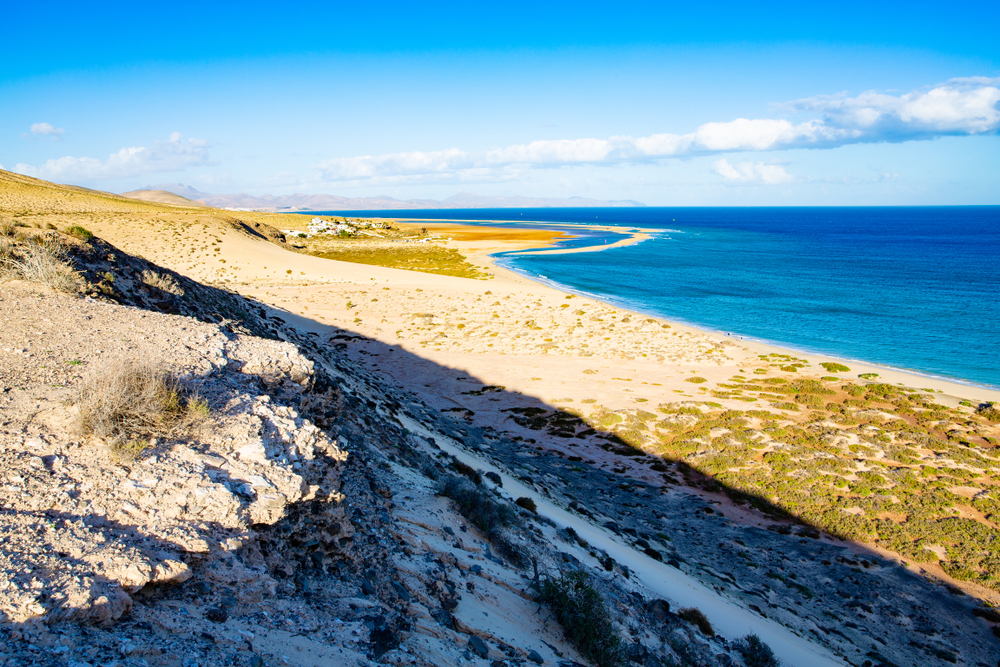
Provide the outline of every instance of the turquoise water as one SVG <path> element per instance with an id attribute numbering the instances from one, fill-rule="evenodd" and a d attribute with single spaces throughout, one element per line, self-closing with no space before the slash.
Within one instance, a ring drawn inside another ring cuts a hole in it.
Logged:
<path id="1" fill-rule="evenodd" d="M 365 216 L 476 220 L 514 220 L 516 224 L 540 223 L 548 229 L 562 222 L 657 229 L 652 240 L 621 248 L 580 254 L 501 256 L 498 261 L 513 270 L 576 292 L 590 294 L 631 309 L 802 350 L 875 363 L 995 387 L 1000 383 L 1000 207 L 876 207 L 868 208 L 702 208 L 516 209 L 355 212 Z M 621 234 L 585 230 L 584 236 L 564 245 L 602 245 L 622 238 Z"/>

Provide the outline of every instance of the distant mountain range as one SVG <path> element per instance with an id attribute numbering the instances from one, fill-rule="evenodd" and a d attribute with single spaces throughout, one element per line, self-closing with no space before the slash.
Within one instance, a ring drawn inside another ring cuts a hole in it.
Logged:
<path id="1" fill-rule="evenodd" d="M 319 194 L 297 194 L 277 196 L 267 195 L 255 196 L 247 194 L 213 194 L 202 192 L 190 186 L 178 183 L 149 186 L 126 194 L 134 198 L 145 198 L 139 193 L 151 191 L 165 191 L 193 201 L 220 208 L 262 209 L 280 211 L 367 210 L 459 208 L 601 207 L 644 207 L 643 203 L 630 200 L 605 201 L 580 197 L 560 198 L 540 198 L 513 196 L 485 196 L 462 192 L 442 200 L 419 199 L 401 200 L 386 196 L 354 198 Z"/>

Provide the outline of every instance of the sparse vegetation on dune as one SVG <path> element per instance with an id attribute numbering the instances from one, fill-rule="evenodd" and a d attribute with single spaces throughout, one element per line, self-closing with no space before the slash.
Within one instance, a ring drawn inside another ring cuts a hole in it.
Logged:
<path id="1" fill-rule="evenodd" d="M 1000 591 L 1000 545 L 993 537 L 995 523 L 1000 522 L 1000 505 L 990 491 L 1000 480 L 1000 410 L 990 404 L 967 409 L 943 407 L 922 391 L 884 383 L 856 385 L 851 382 L 754 376 L 721 384 L 712 393 L 725 399 L 754 400 L 762 407 L 750 410 L 727 409 L 716 403 L 679 403 L 658 406 L 667 419 L 651 424 L 639 410 L 611 412 L 599 406 L 583 419 L 594 428 L 616 435 L 633 447 L 682 464 L 707 477 L 690 482 L 728 493 L 735 502 L 794 518 L 837 536 L 893 551 L 909 562 L 936 564 L 952 577 Z M 543 413 L 514 417 L 532 428 L 549 428 L 550 417 Z"/>
<path id="2" fill-rule="evenodd" d="M 282 245 L 285 237 L 277 230 L 288 218 L 279 214 L 232 212 L 209 208 L 196 208 L 136 200 L 109 193 L 55 184 L 0 170 L 0 212 L 3 218 L 0 236 L 12 236 L 16 225 L 26 229 L 61 229 L 66 234 L 88 243 L 97 232 L 127 249 L 149 251 L 154 258 L 161 253 L 181 253 L 192 265 L 213 259 L 212 255 L 225 234 L 235 233 Z M 157 244 L 147 243 L 152 238 L 170 241 Z M 219 269 L 212 267 L 213 274 Z"/>

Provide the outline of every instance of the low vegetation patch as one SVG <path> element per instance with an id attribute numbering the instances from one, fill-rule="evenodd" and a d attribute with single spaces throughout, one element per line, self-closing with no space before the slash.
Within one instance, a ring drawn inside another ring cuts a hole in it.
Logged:
<path id="1" fill-rule="evenodd" d="M 94 237 L 93 233 L 81 226 L 77 225 L 71 225 L 64 230 L 64 233 L 85 242 L 91 241 Z"/>
<path id="2" fill-rule="evenodd" d="M 515 504 L 520 507 L 534 514 L 538 513 L 537 512 L 537 507 L 536 503 L 532 498 L 526 497 L 520 497 L 515 500 Z"/>
<path id="3" fill-rule="evenodd" d="M 849 372 L 850 368 L 842 364 L 837 363 L 833 362 L 826 362 L 819 364 L 830 373 Z"/>
<path id="4" fill-rule="evenodd" d="M 438 480 L 437 494 L 451 499 L 460 513 L 474 525 L 484 532 L 497 549 L 516 565 L 522 565 L 527 559 L 522 547 L 512 539 L 506 529 L 520 526 L 520 518 L 515 510 L 491 491 L 462 477 L 447 474 Z"/>
<path id="5" fill-rule="evenodd" d="M 612 621 L 606 602 L 589 577 L 585 572 L 577 570 L 564 574 L 557 578 L 546 579 L 541 585 L 540 600 L 550 606 L 568 638 L 583 656 L 599 667 L 617 667 L 626 663 L 625 646 Z"/>
<path id="6" fill-rule="evenodd" d="M 489 276 L 469 263 L 458 250 L 431 243 L 411 244 L 393 243 L 374 246 L 345 244 L 341 247 L 329 247 L 309 253 L 316 256 L 328 259 L 430 273 L 477 279 L 484 279 Z"/>
<path id="7" fill-rule="evenodd" d="M 1000 407 L 999 409 L 995 403 L 987 403 L 977 407 L 976 413 L 988 420 L 995 422 L 1000 422 Z"/>

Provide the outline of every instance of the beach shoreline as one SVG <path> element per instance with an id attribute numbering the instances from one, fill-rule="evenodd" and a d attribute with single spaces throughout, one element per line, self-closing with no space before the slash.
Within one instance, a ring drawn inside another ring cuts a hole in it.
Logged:
<path id="1" fill-rule="evenodd" d="M 536 283 L 564 294 L 572 294 L 601 301 L 611 306 L 644 317 L 654 317 L 677 328 L 681 328 L 736 342 L 760 354 L 784 354 L 806 358 L 816 364 L 828 361 L 851 366 L 853 375 L 877 373 L 880 381 L 917 388 L 931 388 L 956 402 L 960 400 L 980 400 L 986 402 L 1000 402 L 1000 388 L 978 384 L 974 382 L 932 375 L 913 370 L 897 368 L 863 360 L 810 350 L 799 349 L 788 343 L 755 339 L 735 332 L 726 332 L 704 326 L 675 320 L 670 317 L 616 304 L 611 299 L 598 295 L 577 293 L 571 287 L 509 268 L 498 261 L 503 259 L 492 254 L 474 253 L 475 263 L 490 266 L 492 271 Z M 627 241 L 612 245 L 552 250 L 504 252 L 503 256 L 527 254 L 562 254 L 608 250 L 643 241 L 649 237 L 641 233 L 635 235 Z M 841 373 L 837 376 L 850 380 L 849 374 Z M 824 371 L 824 375 L 835 375 Z"/>
<path id="2" fill-rule="evenodd" d="M 960 400 L 990 402 L 1000 402 L 1000 387 L 985 385 L 973 381 L 932 374 L 820 351 L 798 348 L 792 344 L 781 341 L 764 340 L 693 323 L 673 319 L 669 316 L 642 310 L 631 306 L 617 304 L 608 296 L 577 292 L 568 286 L 505 266 L 502 259 L 510 256 L 569 254 L 585 252 L 597 252 L 629 246 L 648 240 L 655 233 L 665 231 L 600 225 L 582 225 L 570 223 L 556 223 L 550 227 L 575 227 L 626 234 L 630 237 L 609 245 L 590 245 L 577 248 L 550 248 L 565 239 L 554 237 L 536 246 L 520 246 L 487 254 L 457 242 L 448 242 L 461 252 L 470 254 L 469 258 L 473 263 L 488 267 L 491 272 L 499 271 L 543 285 L 559 292 L 595 299 L 640 316 L 660 319 L 670 325 L 736 341 L 760 354 L 786 354 L 814 360 L 821 359 L 846 365 L 858 371 L 855 375 L 877 373 L 880 381 L 917 388 L 930 388 L 952 399 L 949 403 L 956 403 Z M 463 224 L 469 222 L 483 222 L 523 224 L 523 221 L 466 221 L 421 219 L 419 222 L 472 227 L 482 226 Z M 543 229 L 543 222 L 531 222 Z M 405 225 L 416 221 L 406 218 Z"/>

